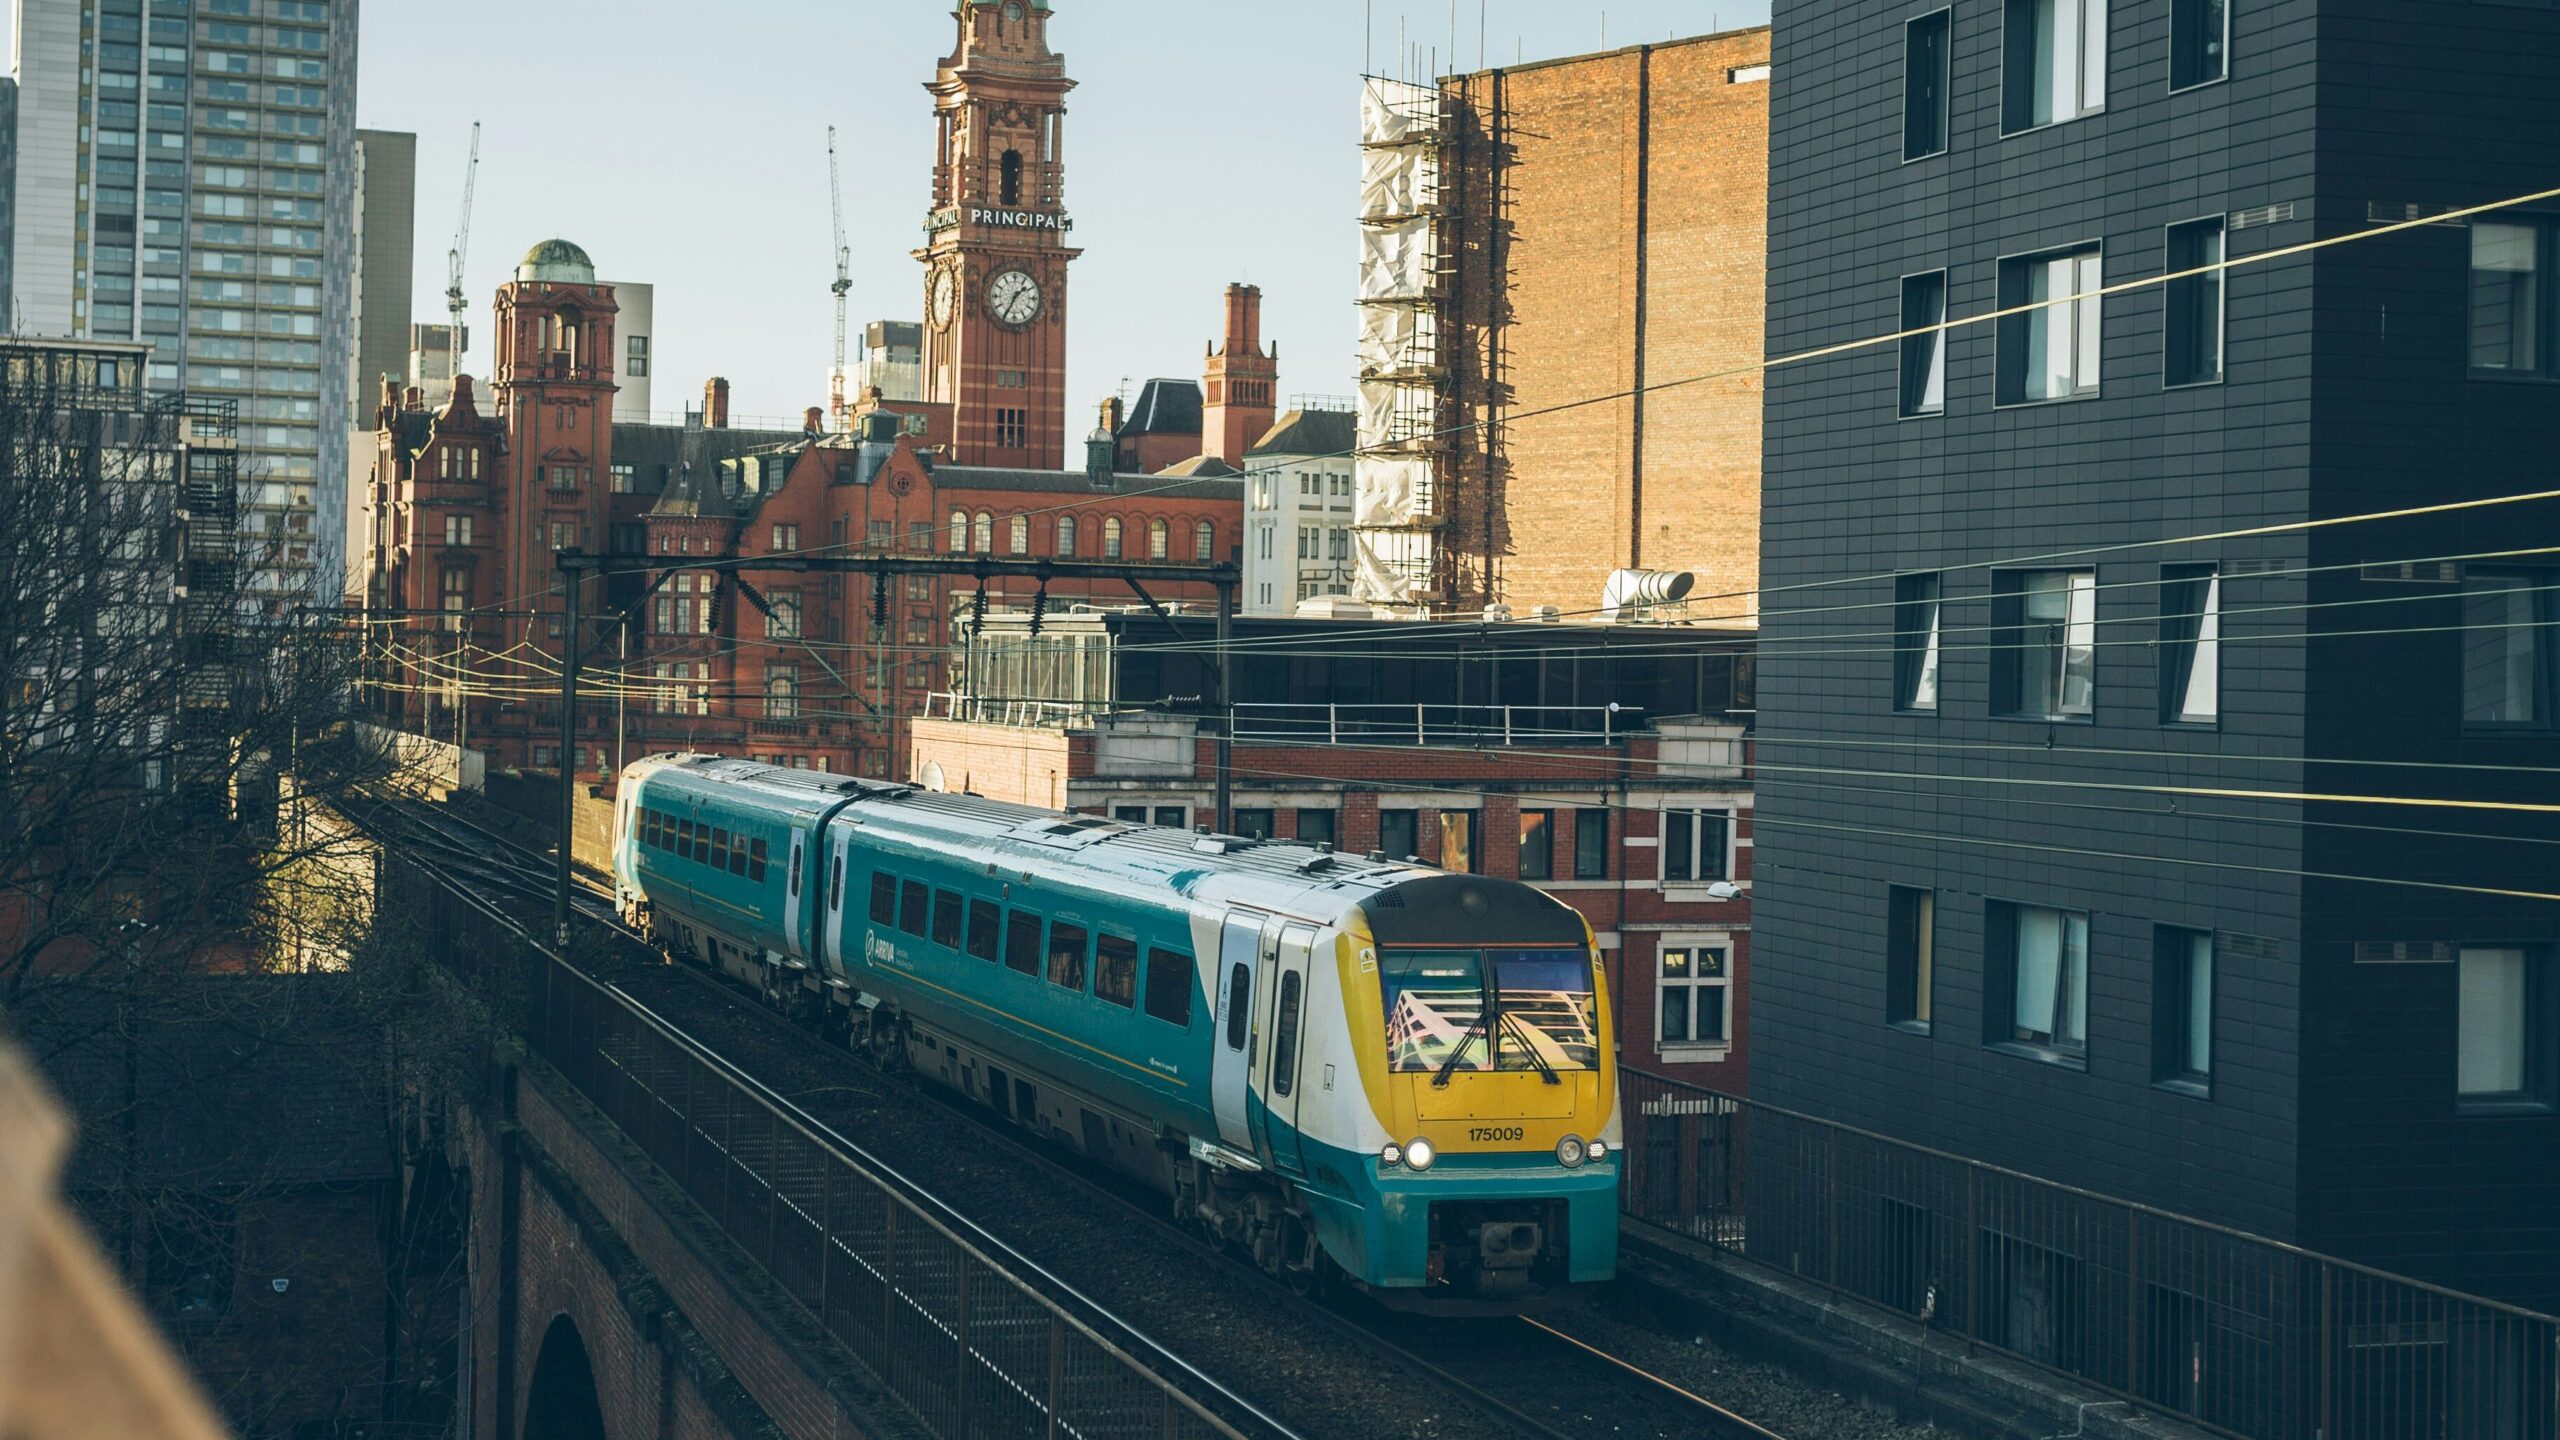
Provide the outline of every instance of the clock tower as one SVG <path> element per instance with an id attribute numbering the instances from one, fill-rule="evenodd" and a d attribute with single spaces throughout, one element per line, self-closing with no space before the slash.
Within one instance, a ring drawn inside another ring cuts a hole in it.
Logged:
<path id="1" fill-rule="evenodd" d="M 958 0 L 958 45 L 927 88 L 935 98 L 936 163 L 928 246 L 916 253 L 925 266 L 924 398 L 950 407 L 953 463 L 1044 469 L 1064 468 L 1066 433 L 1065 359 L 1067 266 L 1080 252 L 1067 246 L 1070 224 L 1063 205 L 1063 100 L 1073 83 L 1047 39 L 1050 0 Z"/>

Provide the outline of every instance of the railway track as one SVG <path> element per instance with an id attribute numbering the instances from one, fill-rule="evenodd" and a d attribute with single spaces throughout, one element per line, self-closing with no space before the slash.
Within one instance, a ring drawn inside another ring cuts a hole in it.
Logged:
<path id="1" fill-rule="evenodd" d="M 1170 1222 L 1158 1195 L 1091 1171 L 971 1102 L 902 1080 L 891 1080 L 874 1064 L 787 1021 L 727 979 L 694 966 L 653 964 L 612 977 L 613 988 L 659 1016 L 681 1007 L 678 996 L 716 997 L 732 1024 L 772 1038 L 829 1073 L 839 1089 L 852 1070 L 897 1089 L 896 1102 L 925 1107 L 1042 1175 L 1043 1181 L 1140 1220 L 1164 1240 L 1296 1321 L 1385 1357 L 1479 1419 L 1452 1432 L 1472 1437 L 1492 1435 L 1482 1421 L 1533 1440 L 1687 1440 L 1784 1440 L 1771 1431 L 1689 1389 L 1538 1318 L 1447 1320 L 1398 1314 L 1355 1295 L 1335 1305 L 1304 1297 L 1229 1251 Z M 438 809 L 431 820 L 404 806 L 403 817 L 446 864 L 527 902 L 551 903 L 556 873 L 554 854 L 458 814 Z M 572 899 L 580 913 L 641 944 L 620 922 L 610 899 L 582 877 Z"/>

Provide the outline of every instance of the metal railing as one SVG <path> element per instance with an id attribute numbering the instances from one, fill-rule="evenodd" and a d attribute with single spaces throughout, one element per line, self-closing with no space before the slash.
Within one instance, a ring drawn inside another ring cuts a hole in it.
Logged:
<path id="1" fill-rule="evenodd" d="M 1317 704 L 1251 703 L 1234 706 L 1236 740 L 1252 742 L 1447 746 L 1506 745 L 1527 743 L 1615 745 L 1641 726 L 1639 710 L 1614 705 L 1586 707 L 1443 704 Z"/>
<path id="2" fill-rule="evenodd" d="M 1164 1378 L 1167 1369 L 1203 1376 L 1098 1310 L 1080 1315 L 1062 1283 L 1035 1290 L 975 1227 L 807 1121 L 796 1110 L 622 994 L 553 961 L 532 1038 L 535 1050 L 646 1153 L 791 1300 L 863 1362 L 932 1434 L 952 1440 L 1004 1437 L 1146 1437 L 1150 1440 L 1241 1440 L 1246 1433 L 1288 1435 L 1276 1424 L 1243 1431 Z"/>
<path id="3" fill-rule="evenodd" d="M 2248 1440 L 2544 1440 L 2560 1432 L 2560 1319 L 1640 1071 L 1622 1068 L 1625 1134 L 1622 1209 L 1626 1215 L 2019 1357 L 2160 1411 Z"/>

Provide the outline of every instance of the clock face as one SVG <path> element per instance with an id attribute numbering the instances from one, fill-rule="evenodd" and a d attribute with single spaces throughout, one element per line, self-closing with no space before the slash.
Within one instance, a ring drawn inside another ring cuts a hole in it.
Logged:
<path id="1" fill-rule="evenodd" d="M 1028 274 L 1019 270 L 1008 270 L 997 275 L 988 288 L 989 313 L 1006 325 L 1019 327 L 1027 324 L 1040 312 L 1041 294 L 1037 282 Z"/>
<path id="2" fill-rule="evenodd" d="M 951 271 L 945 270 L 937 274 L 933 283 L 930 299 L 930 317 L 935 328 L 942 329 L 950 326 L 956 307 L 956 286 Z"/>

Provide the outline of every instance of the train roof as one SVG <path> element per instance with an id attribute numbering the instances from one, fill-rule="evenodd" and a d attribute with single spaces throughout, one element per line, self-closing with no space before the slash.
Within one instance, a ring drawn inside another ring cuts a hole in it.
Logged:
<path id="1" fill-rule="evenodd" d="M 987 860 L 1015 869 L 1036 868 L 1096 889 L 1128 891 L 1157 890 L 1197 901 L 1338 912 L 1387 892 L 1402 892 L 1429 906 L 1450 882 L 1479 882 L 1479 895 L 1523 891 L 1498 903 L 1503 914 L 1550 907 L 1572 913 L 1552 897 L 1513 882 L 1450 874 L 1431 867 L 1337 852 L 1327 847 L 1160 827 L 878 781 L 828 775 L 721 756 L 676 754 L 652 757 L 664 771 L 755 791 L 810 815 L 853 800 L 846 818 L 880 835 L 930 851 L 980 846 Z M 1314 895 L 1327 890 L 1337 898 L 1319 903 Z"/>

